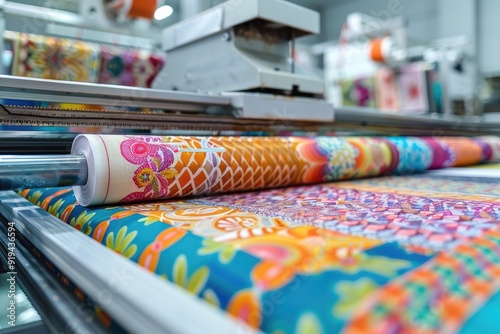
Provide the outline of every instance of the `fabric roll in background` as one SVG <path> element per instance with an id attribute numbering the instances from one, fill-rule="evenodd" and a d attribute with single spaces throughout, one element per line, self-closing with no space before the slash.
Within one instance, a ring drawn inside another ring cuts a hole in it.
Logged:
<path id="1" fill-rule="evenodd" d="M 14 42 L 14 55 L 12 75 L 48 79 L 94 83 L 98 82 L 99 71 L 100 67 L 100 46 L 96 44 L 59 38 L 28 34 L 20 34 L 18 39 Z"/>
<path id="2" fill-rule="evenodd" d="M 143 50 L 135 50 L 118 47 L 108 46 L 102 46 L 102 55 L 101 68 L 99 82 L 105 84 L 112 84 L 137 87 L 150 88 L 156 76 L 165 65 L 165 56 L 161 54 Z"/>
<path id="3" fill-rule="evenodd" d="M 384 138 L 356 137 L 317 137 L 313 138 L 293 137 L 175 137 L 96 135 L 79 135 L 73 144 L 72 153 L 86 155 L 89 167 L 88 183 L 84 186 L 75 187 L 75 195 L 83 206 L 137 202 L 148 200 L 182 197 L 309 184 L 381 175 L 414 173 L 432 169 L 454 166 L 462 166 L 491 161 L 498 156 L 498 139 L 388 137 Z"/>

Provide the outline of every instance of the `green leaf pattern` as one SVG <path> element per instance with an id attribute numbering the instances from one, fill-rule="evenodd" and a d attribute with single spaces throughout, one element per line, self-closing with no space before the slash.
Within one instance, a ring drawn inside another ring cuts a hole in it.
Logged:
<path id="1" fill-rule="evenodd" d="M 117 232 L 116 238 L 113 231 L 109 233 L 106 238 L 106 246 L 111 249 L 124 256 L 127 258 L 132 258 L 137 251 L 137 247 L 135 244 L 131 244 L 137 235 L 137 231 L 135 231 L 128 233 L 128 227 L 124 226 Z"/>

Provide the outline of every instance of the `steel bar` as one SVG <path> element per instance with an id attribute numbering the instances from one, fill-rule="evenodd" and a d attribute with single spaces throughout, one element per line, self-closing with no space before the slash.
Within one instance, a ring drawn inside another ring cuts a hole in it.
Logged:
<path id="1" fill-rule="evenodd" d="M 88 170 L 86 158 L 82 155 L 28 155 L 26 156 L 0 156 L 0 189 L 5 190 L 24 188 L 38 188 L 64 186 L 79 185 L 85 185 L 87 181 Z"/>

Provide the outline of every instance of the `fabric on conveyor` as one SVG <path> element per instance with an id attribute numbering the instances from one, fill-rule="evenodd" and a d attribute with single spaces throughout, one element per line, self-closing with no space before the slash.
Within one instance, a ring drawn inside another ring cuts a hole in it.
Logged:
<path id="1" fill-rule="evenodd" d="M 74 141 L 72 153 L 86 155 L 89 166 L 88 185 L 74 188 L 79 203 L 85 206 L 106 204 L 138 202 L 146 200 L 185 197 L 197 195 L 243 191 L 317 183 L 390 174 L 405 174 L 452 166 L 465 166 L 491 161 L 500 157 L 500 139 L 496 137 L 478 138 L 423 138 L 401 137 L 374 138 L 362 137 L 317 137 L 313 138 L 291 137 L 166 137 L 99 135 L 80 135 Z"/>
<path id="2" fill-rule="evenodd" d="M 23 190 L 20 194 L 77 229 L 131 260 L 254 326 L 270 333 L 379 333 L 483 333 L 500 331 L 497 311 L 500 305 L 500 178 L 451 179 L 424 174 L 417 176 L 396 176 L 215 196 L 186 200 L 174 200 L 107 207 L 84 208 L 78 204 L 71 188 Z"/>

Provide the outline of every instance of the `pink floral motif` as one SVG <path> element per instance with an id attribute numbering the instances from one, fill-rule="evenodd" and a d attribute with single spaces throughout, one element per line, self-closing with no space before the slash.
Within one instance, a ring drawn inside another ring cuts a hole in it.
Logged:
<path id="1" fill-rule="evenodd" d="M 128 139 L 121 143 L 121 152 L 123 157 L 128 161 L 134 164 L 141 164 L 146 162 L 148 157 L 155 154 L 158 149 L 155 145 L 150 145 L 143 141 L 132 139 Z"/>
<path id="2" fill-rule="evenodd" d="M 129 194 L 121 202 L 127 202 L 139 200 L 166 197 L 168 193 L 169 180 L 176 176 L 177 172 L 173 166 L 178 148 L 175 146 L 163 143 L 152 143 L 153 141 L 146 137 L 138 137 L 140 138 L 128 139 L 121 143 L 121 155 L 129 162 L 136 165 L 140 165 L 138 169 L 134 172 L 133 180 L 135 184 L 141 191 Z"/>

